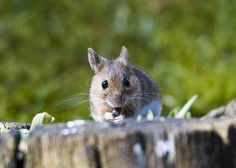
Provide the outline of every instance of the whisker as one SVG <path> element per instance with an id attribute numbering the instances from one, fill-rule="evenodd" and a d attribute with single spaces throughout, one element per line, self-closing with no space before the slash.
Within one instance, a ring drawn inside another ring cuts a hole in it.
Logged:
<path id="1" fill-rule="evenodd" d="M 76 107 L 84 103 L 90 102 L 88 101 L 90 100 L 86 100 L 81 102 L 80 102 L 72 106 L 72 107 Z"/>
<path id="2" fill-rule="evenodd" d="M 54 103 L 55 106 L 60 106 L 60 105 L 69 103 L 73 101 L 77 101 L 75 100 L 79 98 L 77 97 L 69 97 L 71 98 L 67 98 L 65 99 Z"/>
<path id="3" fill-rule="evenodd" d="M 74 107 L 84 103 L 89 102 L 89 99 L 81 102 L 80 98 L 82 97 L 80 96 L 93 96 L 93 98 L 95 98 L 100 99 L 99 95 L 84 93 L 77 93 L 79 94 L 75 94 L 67 97 L 54 103 L 53 107 L 54 106 L 59 106 L 64 105 L 69 106 L 66 104 L 73 104 L 71 105 L 70 106 L 70 107 Z M 72 102 L 78 102 L 80 103 L 75 103 L 75 104 Z"/>

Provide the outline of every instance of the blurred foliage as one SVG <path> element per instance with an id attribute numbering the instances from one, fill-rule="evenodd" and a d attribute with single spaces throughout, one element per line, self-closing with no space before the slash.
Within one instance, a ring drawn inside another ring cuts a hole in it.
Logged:
<path id="1" fill-rule="evenodd" d="M 236 0 L 217 0 L 213 1 L 193 0 L 178 0 L 174 1 L 166 0 L 124 0 L 114 1 L 104 0 L 100 1 L 84 0 L 79 1 L 65 0 L 58 1 L 52 0 L 35 1 L 31 0 L 1 0 L 0 6 L 0 120 L 7 121 L 30 122 L 34 115 L 43 111 L 47 111 L 55 117 L 57 122 L 72 120 L 77 118 L 90 119 L 87 101 L 87 92 L 91 78 L 93 74 L 89 67 L 87 60 L 87 48 L 91 47 L 101 55 L 109 57 L 118 55 L 123 44 L 128 48 L 130 55 L 130 62 L 146 70 L 161 87 L 163 95 L 164 107 L 164 116 L 175 106 L 182 106 L 193 94 L 198 94 L 199 98 L 192 107 L 192 115 L 197 116 L 203 115 L 211 109 L 226 103 L 235 96 L 236 90 L 235 84 L 236 60 L 236 40 L 234 36 L 236 32 Z"/>

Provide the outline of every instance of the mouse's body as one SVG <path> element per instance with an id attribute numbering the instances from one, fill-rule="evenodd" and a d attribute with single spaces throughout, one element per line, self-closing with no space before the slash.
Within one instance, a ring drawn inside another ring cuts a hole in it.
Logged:
<path id="1" fill-rule="evenodd" d="M 125 47 L 123 47 L 120 55 L 117 59 L 113 60 L 109 60 L 102 57 L 98 55 L 89 47 L 88 52 L 89 62 L 92 69 L 95 73 L 95 75 L 92 80 L 89 93 L 89 100 L 91 115 L 95 121 L 110 121 L 114 122 L 122 120 L 129 117 L 135 117 L 138 115 L 146 116 L 148 110 L 152 110 L 154 116 L 159 116 L 162 108 L 161 97 L 160 89 L 146 73 L 142 70 L 128 63 L 128 53 Z"/>

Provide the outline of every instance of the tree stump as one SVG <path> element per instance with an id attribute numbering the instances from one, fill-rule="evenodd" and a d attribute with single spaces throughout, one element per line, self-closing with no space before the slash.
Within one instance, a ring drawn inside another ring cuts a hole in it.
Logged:
<path id="1" fill-rule="evenodd" d="M 98 123 L 78 120 L 65 123 L 37 127 L 29 136 L 25 141 L 20 141 L 20 136 L 17 130 L 23 128 L 29 128 L 29 125 L 13 123 L 14 126 L 8 123 L 4 123 L 11 131 L 0 135 L 0 168 L 58 168 L 63 167 L 75 168 L 79 167 L 84 168 L 128 168 L 132 167 L 137 168 L 226 168 L 236 168 L 236 116 L 231 115 L 229 116 L 222 116 L 218 118 L 194 119 L 166 119 L 162 118 L 151 121 L 146 120 L 139 122 L 132 120 L 126 120 L 120 124 L 102 123 Z"/>
<path id="2" fill-rule="evenodd" d="M 236 167 L 236 117 L 223 117 L 216 119 L 208 119 L 204 120 L 192 119 L 188 120 L 178 119 L 162 119 L 151 121 L 146 121 L 138 122 L 129 120 L 117 125 L 106 123 L 82 122 L 77 121 L 64 124 L 46 126 L 37 128 L 29 137 L 26 142 L 28 146 L 28 150 L 26 153 L 26 167 L 45 168 L 68 167 L 73 168 L 77 167 L 88 168 L 118 168 L 122 167 L 127 168 L 133 167 L 138 168 L 154 167 L 163 168 L 170 168 L 174 167 L 179 168 L 217 168 Z"/>
<path id="3" fill-rule="evenodd" d="M 18 167 L 23 166 L 23 163 L 21 159 L 21 155 L 19 151 L 18 150 L 18 146 L 20 141 L 20 137 L 19 132 L 15 131 L 10 131 L 10 132 L 2 134 L 0 134 L 0 168 L 14 168 Z"/>

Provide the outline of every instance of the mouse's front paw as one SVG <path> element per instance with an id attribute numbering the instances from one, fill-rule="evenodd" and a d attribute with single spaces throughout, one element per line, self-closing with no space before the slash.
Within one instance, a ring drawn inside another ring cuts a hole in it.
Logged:
<path id="1" fill-rule="evenodd" d="M 120 121 L 124 119 L 124 115 L 119 115 L 115 117 L 114 118 L 114 114 L 110 112 L 106 112 L 104 115 L 104 118 L 106 121 L 115 122 L 115 123 Z"/>
<path id="2" fill-rule="evenodd" d="M 104 114 L 104 119 L 107 121 L 112 121 L 114 118 L 111 112 L 107 112 L 105 113 Z"/>
<path id="3" fill-rule="evenodd" d="M 122 121 L 125 117 L 124 116 L 124 115 L 120 115 L 116 117 L 113 119 L 114 124 L 115 123 Z"/>

